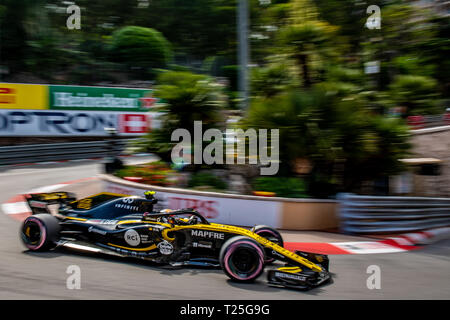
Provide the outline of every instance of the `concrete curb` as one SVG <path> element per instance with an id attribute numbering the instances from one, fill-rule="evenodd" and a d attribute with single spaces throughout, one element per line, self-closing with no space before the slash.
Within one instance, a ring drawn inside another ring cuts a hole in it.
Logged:
<path id="1" fill-rule="evenodd" d="M 427 237 L 419 240 L 417 243 L 420 244 L 430 244 L 443 240 L 450 239 L 450 227 L 445 227 L 443 228 L 438 228 L 426 231 Z"/>
<path id="2" fill-rule="evenodd" d="M 429 245 L 442 240 L 450 239 L 450 227 L 444 227 L 417 232 L 398 235 L 381 240 L 371 241 L 338 242 L 332 243 L 312 243 L 290 242 L 285 243 L 285 247 L 292 251 L 296 250 L 313 252 L 327 254 L 366 254 L 389 253 L 394 253 L 410 251 L 420 249 L 424 245 Z"/>

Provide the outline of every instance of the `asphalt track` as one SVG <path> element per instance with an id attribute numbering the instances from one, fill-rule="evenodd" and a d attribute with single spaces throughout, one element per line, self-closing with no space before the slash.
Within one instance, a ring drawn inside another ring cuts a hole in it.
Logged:
<path id="1" fill-rule="evenodd" d="M 331 263 L 330 270 L 334 275 L 333 283 L 307 292 L 303 292 L 266 286 L 264 274 L 255 284 L 238 284 L 230 281 L 220 269 L 207 269 L 191 268 L 175 269 L 151 265 L 138 261 L 81 254 L 61 250 L 47 253 L 29 253 L 21 243 L 18 234 L 19 222 L 0 213 L 0 299 L 195 299 L 256 300 L 279 299 L 433 299 L 450 299 L 450 241 L 443 241 L 412 252 L 382 254 L 330 256 Z M 0 202 L 31 189 L 67 181 L 95 176 L 101 169 L 100 163 L 87 162 L 4 168 L 0 169 Z M 368 290 L 366 282 L 369 276 L 366 269 L 371 265 L 378 265 L 381 271 L 381 289 Z M 81 273 L 81 289 L 67 289 L 66 282 L 68 277 L 67 268 L 72 265 L 80 266 Z M 90 191 L 87 184 L 85 192 Z"/>

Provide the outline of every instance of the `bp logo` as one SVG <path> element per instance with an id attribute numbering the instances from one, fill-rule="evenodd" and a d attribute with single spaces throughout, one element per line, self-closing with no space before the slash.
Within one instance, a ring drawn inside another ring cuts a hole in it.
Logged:
<path id="1" fill-rule="evenodd" d="M 124 238 L 127 243 L 132 246 L 138 246 L 140 243 L 140 237 L 136 230 L 132 229 L 130 229 L 126 231 L 124 235 Z"/>
<path id="2" fill-rule="evenodd" d="M 165 240 L 161 242 L 160 242 L 157 247 L 158 247 L 160 252 L 164 255 L 168 255 L 172 254 L 173 250 L 174 249 L 172 244 Z"/>

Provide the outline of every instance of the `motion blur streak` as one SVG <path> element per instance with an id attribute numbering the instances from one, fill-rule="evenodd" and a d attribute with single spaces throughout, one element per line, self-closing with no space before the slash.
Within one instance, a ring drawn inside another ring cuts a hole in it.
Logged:
<path id="1" fill-rule="evenodd" d="M 54 252 L 35 254 L 26 253 L 17 235 L 18 222 L 0 214 L 0 240 L 2 244 L 0 248 L 0 284 L 0 299 L 30 299 L 34 298 L 55 299 L 83 298 L 88 299 L 173 299 L 234 299 L 238 296 L 243 299 L 317 299 L 317 293 L 323 299 L 448 299 L 450 295 L 450 271 L 448 267 L 450 252 L 450 241 L 445 241 L 416 252 L 387 254 L 364 256 L 333 256 L 332 272 L 336 274 L 333 284 L 305 293 L 268 287 L 264 284 L 262 279 L 253 284 L 235 284 L 225 280 L 222 270 L 187 269 L 169 270 L 136 262 L 127 262 L 117 259 L 104 259 L 87 255 Z M 68 164 L 53 169 L 47 168 L 37 169 L 22 168 L 3 172 L 0 184 L 0 201 L 4 201 L 26 190 L 39 187 L 44 180 L 48 185 L 93 176 L 100 171 L 100 165 L 91 163 Z M 82 275 L 81 290 L 67 290 L 66 285 L 66 268 L 72 264 L 81 267 Z M 368 290 L 366 286 L 367 276 L 366 270 L 369 265 L 380 265 L 382 279 L 381 290 Z M 92 181 L 86 181 L 77 191 L 84 190 L 88 193 L 96 191 Z"/>

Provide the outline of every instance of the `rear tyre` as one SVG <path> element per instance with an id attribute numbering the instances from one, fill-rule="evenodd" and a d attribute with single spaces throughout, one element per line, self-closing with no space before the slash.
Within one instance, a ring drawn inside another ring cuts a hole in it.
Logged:
<path id="1" fill-rule="evenodd" d="M 60 228 L 59 224 L 58 219 L 53 216 L 49 214 L 38 214 L 27 217 L 23 223 L 21 229 L 21 237 L 23 242 L 27 248 L 31 251 L 43 251 L 48 250 L 55 246 L 55 243 L 58 241 Z"/>
<path id="2" fill-rule="evenodd" d="M 282 237 L 280 233 L 275 229 L 271 227 L 263 225 L 258 225 L 253 228 L 252 231 L 253 232 L 266 239 L 277 244 L 278 245 L 282 247 L 284 247 L 284 242 Z M 265 264 L 269 264 L 275 261 L 275 259 L 270 257 L 270 253 L 272 249 L 268 248 L 266 250 L 266 255 Z"/>
<path id="3" fill-rule="evenodd" d="M 236 236 L 226 241 L 222 247 L 219 258 L 220 264 L 225 274 L 233 280 L 241 282 L 252 282 L 261 275 L 264 270 L 264 264 L 265 254 L 263 248 L 253 239 L 243 236 Z"/>

